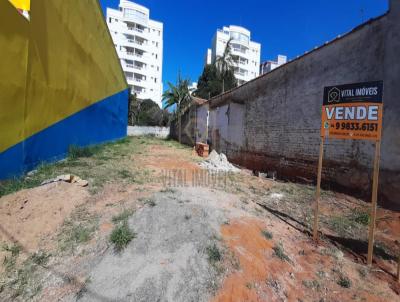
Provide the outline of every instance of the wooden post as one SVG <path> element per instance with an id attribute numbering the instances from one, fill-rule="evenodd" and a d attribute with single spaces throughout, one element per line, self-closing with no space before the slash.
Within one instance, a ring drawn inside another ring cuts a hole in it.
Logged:
<path id="1" fill-rule="evenodd" d="M 315 202 L 314 216 L 313 237 L 314 241 L 318 241 L 318 230 L 319 214 L 319 210 L 320 190 L 321 183 L 322 169 L 323 156 L 324 148 L 324 139 L 322 136 L 321 139 L 319 151 L 318 171 L 317 178 L 317 184 Z"/>
<path id="2" fill-rule="evenodd" d="M 397 274 L 397 281 L 400 282 L 400 254 L 398 257 L 398 261 Z"/>
<path id="3" fill-rule="evenodd" d="M 374 161 L 373 180 L 372 190 L 371 211 L 371 217 L 369 229 L 369 238 L 368 247 L 367 264 L 372 266 L 373 254 L 374 244 L 374 240 L 376 224 L 377 197 L 378 193 L 378 184 L 379 172 L 380 152 L 380 148 L 381 144 L 380 140 L 377 140 L 375 146 L 375 157 Z"/>

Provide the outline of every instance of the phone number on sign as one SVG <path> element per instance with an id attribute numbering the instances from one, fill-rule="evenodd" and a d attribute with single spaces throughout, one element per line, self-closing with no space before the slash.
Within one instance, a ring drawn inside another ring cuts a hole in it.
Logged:
<path id="1" fill-rule="evenodd" d="M 353 130 L 358 131 L 356 130 L 367 131 L 378 131 L 378 123 L 363 123 L 345 122 L 341 122 L 343 123 L 338 122 L 334 125 L 333 125 L 336 130 Z"/>

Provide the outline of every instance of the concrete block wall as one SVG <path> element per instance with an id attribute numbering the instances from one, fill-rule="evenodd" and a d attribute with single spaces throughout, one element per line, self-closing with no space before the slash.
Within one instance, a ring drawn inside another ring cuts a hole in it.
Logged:
<path id="1" fill-rule="evenodd" d="M 277 69 L 223 95 L 212 99 L 210 103 L 210 116 L 217 116 L 216 111 L 222 110 L 230 104 L 241 104 L 244 118 L 243 123 L 243 136 L 241 140 L 236 136 L 224 136 L 224 142 L 212 142 L 220 151 L 225 152 L 230 160 L 254 170 L 265 171 L 277 171 L 280 176 L 286 178 L 315 180 L 320 140 L 321 110 L 324 86 L 379 80 L 384 80 L 384 125 L 382 146 L 380 189 L 380 200 L 388 203 L 400 205 L 400 52 L 400 1 L 394 0 L 389 13 L 360 26 L 348 34 L 329 43 Z M 367 141 L 341 140 L 328 140 L 325 145 L 323 183 L 347 190 L 357 195 L 368 197 L 370 193 L 374 152 L 374 143 Z M 226 132 L 228 118 L 221 117 L 210 121 L 210 132 L 219 130 L 220 134 Z"/>
<path id="2" fill-rule="evenodd" d="M 155 137 L 162 138 L 168 138 L 168 137 L 170 133 L 170 128 L 168 127 L 147 126 L 146 126 L 128 126 L 127 132 L 128 136 L 139 136 L 154 135 Z"/>

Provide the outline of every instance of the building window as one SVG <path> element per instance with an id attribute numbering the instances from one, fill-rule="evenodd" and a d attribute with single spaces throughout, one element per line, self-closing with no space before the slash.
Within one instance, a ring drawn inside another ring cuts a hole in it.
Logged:
<path id="1" fill-rule="evenodd" d="M 124 8 L 124 17 L 127 18 L 137 18 L 142 20 L 146 20 L 146 14 L 137 10 L 133 9 Z"/>
<path id="2" fill-rule="evenodd" d="M 246 43 L 247 45 L 249 42 L 249 38 L 248 36 L 241 33 L 235 32 L 231 32 L 230 37 L 235 40 Z"/>

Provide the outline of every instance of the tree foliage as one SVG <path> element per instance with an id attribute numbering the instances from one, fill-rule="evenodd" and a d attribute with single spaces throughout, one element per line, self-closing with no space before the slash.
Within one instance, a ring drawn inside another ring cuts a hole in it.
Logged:
<path id="1" fill-rule="evenodd" d="M 168 82 L 169 89 L 165 91 L 163 95 L 163 99 L 166 105 L 165 108 L 166 109 L 175 105 L 176 105 L 176 112 L 179 113 L 187 106 L 191 103 L 192 98 L 191 96 L 191 92 L 189 88 L 189 79 L 182 79 L 179 74 L 176 85 L 171 84 L 173 83 Z"/>
<path id="2" fill-rule="evenodd" d="M 175 105 L 176 107 L 175 113 L 178 119 L 179 138 L 179 142 L 181 142 L 181 134 L 182 130 L 181 123 L 181 116 L 187 107 L 191 104 L 192 100 L 191 91 L 189 88 L 189 79 L 182 79 L 179 74 L 176 85 L 171 84 L 173 83 L 168 82 L 169 89 L 165 91 L 163 95 L 163 99 L 166 105 L 165 107 L 166 109 Z"/>
<path id="3" fill-rule="evenodd" d="M 216 57 L 213 63 L 205 66 L 203 72 L 198 81 L 198 87 L 194 94 L 198 97 L 208 99 L 215 96 L 220 94 L 225 91 L 229 90 L 237 86 L 237 81 L 234 75 L 234 69 L 235 61 L 237 60 L 236 56 L 232 55 L 230 46 L 231 40 L 229 40 L 222 55 Z"/>
<path id="4" fill-rule="evenodd" d="M 129 109 L 128 124 L 134 126 L 168 126 L 170 121 L 171 115 L 167 110 L 162 110 L 155 102 L 150 99 L 141 100 L 137 99 L 136 95 L 131 94 L 129 100 Z"/>
<path id="5" fill-rule="evenodd" d="M 223 76 L 219 73 L 215 65 L 211 64 L 206 65 L 201 76 L 199 77 L 197 90 L 194 93 L 195 96 L 205 99 L 209 99 L 222 93 L 223 91 L 223 84 L 226 92 L 228 90 L 237 87 L 237 79 L 235 78 L 233 70 L 227 70 Z"/>
<path id="6" fill-rule="evenodd" d="M 198 80 L 198 84 L 197 89 L 194 94 L 198 97 L 205 99 L 209 99 L 210 97 L 214 97 L 222 92 L 222 86 L 219 78 L 218 71 L 215 65 L 210 64 L 205 66 L 203 71 L 201 75 Z"/>

